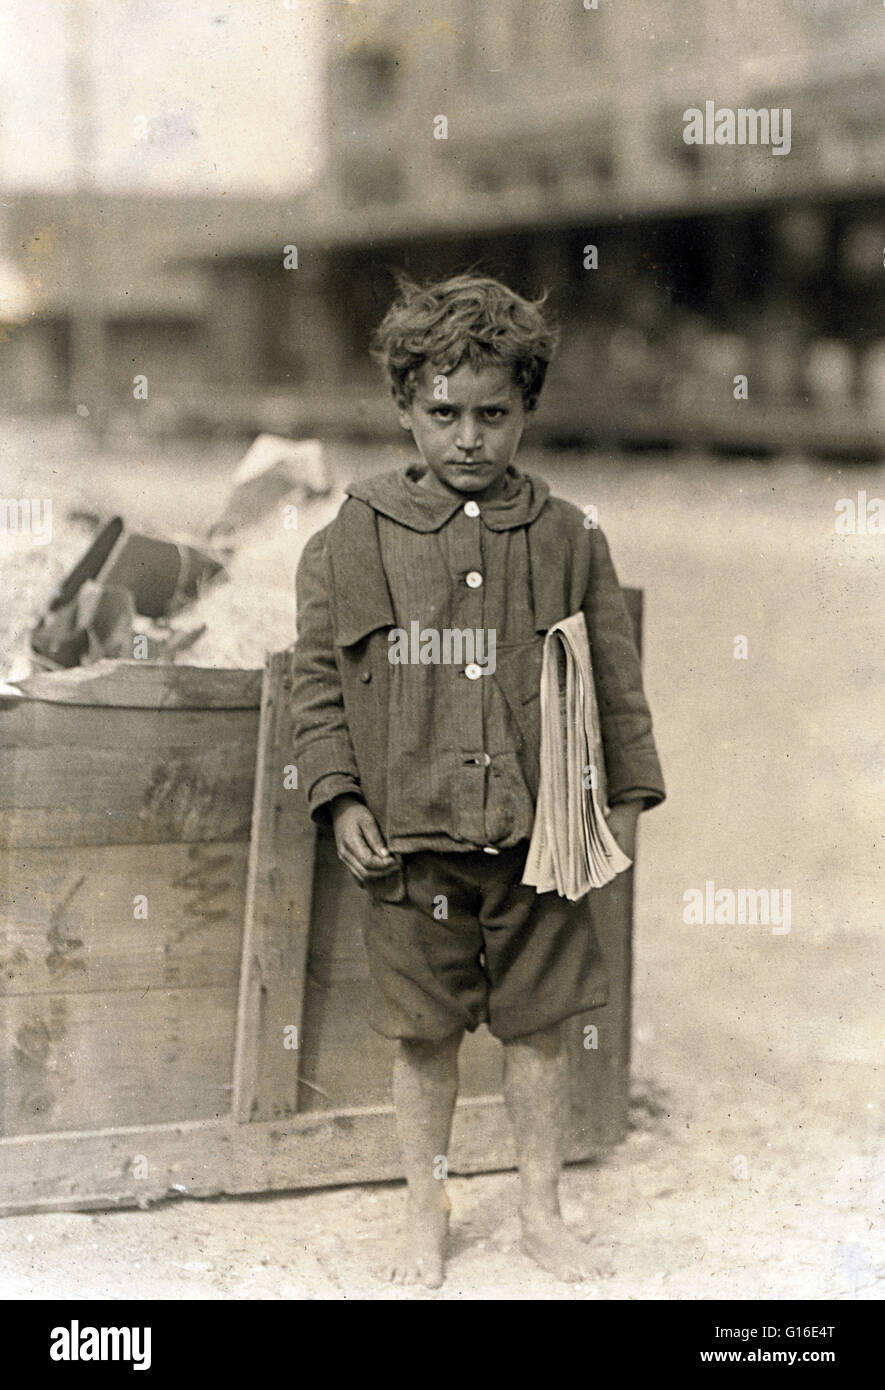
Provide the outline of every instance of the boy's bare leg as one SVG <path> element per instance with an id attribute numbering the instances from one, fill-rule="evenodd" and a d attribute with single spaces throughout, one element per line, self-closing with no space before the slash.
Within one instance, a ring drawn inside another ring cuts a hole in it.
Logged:
<path id="1" fill-rule="evenodd" d="M 406 1216 L 400 1252 L 388 1269 L 389 1277 L 396 1283 L 419 1283 L 438 1288 L 443 1282 L 450 1205 L 443 1180 L 458 1082 L 458 1052 L 463 1035 L 461 1031 L 437 1043 L 401 1041 L 394 1065 L 393 1092 L 401 1154 L 408 1185 Z"/>
<path id="2" fill-rule="evenodd" d="M 568 1283 L 611 1272 L 565 1224 L 560 1209 L 558 1188 L 568 1113 L 568 1075 L 561 1023 L 551 1028 L 504 1043 L 504 1091 L 516 1143 L 521 1189 L 520 1212 L 524 1250 L 543 1268 Z"/>

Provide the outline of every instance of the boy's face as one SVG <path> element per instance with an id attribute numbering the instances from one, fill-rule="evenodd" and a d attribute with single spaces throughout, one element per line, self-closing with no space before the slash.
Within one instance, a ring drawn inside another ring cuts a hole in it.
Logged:
<path id="1" fill-rule="evenodd" d="M 428 471 L 421 480 L 426 487 L 449 494 L 453 492 L 488 498 L 503 489 L 503 477 L 517 450 L 524 426 L 526 413 L 521 394 L 508 367 L 492 364 L 477 371 L 465 363 L 445 377 L 445 399 L 439 399 L 441 392 L 440 373 L 428 362 L 415 377 L 415 391 L 410 405 L 399 408 L 401 426 L 410 430 Z"/>

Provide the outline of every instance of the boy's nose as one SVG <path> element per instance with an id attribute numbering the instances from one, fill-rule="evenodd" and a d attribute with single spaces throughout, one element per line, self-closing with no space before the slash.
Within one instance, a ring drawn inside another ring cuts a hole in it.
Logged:
<path id="1" fill-rule="evenodd" d="M 473 452 L 480 448 L 482 441 L 477 427 L 471 423 L 464 421 L 456 439 L 456 446 L 465 452 Z"/>

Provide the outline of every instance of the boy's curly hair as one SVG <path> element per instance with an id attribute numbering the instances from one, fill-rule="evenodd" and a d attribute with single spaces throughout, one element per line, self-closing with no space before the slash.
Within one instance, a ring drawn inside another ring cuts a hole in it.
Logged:
<path id="1" fill-rule="evenodd" d="M 491 363 L 509 365 L 527 411 L 534 411 L 559 337 L 557 329 L 542 312 L 547 293 L 536 301 L 525 299 L 494 278 L 468 273 L 422 286 L 401 275 L 397 276 L 397 296 L 374 335 L 371 354 L 385 368 L 396 404 L 407 407 L 414 395 L 416 374 L 428 361 L 443 374 L 454 372 L 463 362 L 480 371 Z"/>

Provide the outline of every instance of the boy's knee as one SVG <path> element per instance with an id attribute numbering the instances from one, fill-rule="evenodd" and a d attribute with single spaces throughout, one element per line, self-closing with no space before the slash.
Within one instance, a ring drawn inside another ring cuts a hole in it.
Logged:
<path id="1" fill-rule="evenodd" d="M 464 1035 L 464 1029 L 460 1029 L 441 1039 L 427 1040 L 399 1039 L 399 1051 L 404 1060 L 413 1065 L 430 1065 L 434 1062 L 457 1054 Z"/>
<path id="2" fill-rule="evenodd" d="M 526 1051 L 541 1057 L 555 1058 L 562 1053 L 564 1041 L 562 1022 L 557 1022 L 545 1028 L 532 1033 L 513 1038 L 503 1040 L 504 1049 L 509 1052 Z"/>

